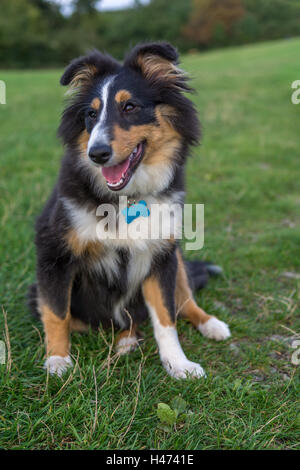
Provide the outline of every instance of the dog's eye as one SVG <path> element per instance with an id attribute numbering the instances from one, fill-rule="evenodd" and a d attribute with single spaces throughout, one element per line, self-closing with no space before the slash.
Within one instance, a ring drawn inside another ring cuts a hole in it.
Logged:
<path id="1" fill-rule="evenodd" d="M 97 115 L 97 112 L 94 110 L 92 109 L 88 111 L 88 117 L 93 120 L 96 119 Z"/>
<path id="2" fill-rule="evenodd" d="M 135 110 L 136 109 L 136 105 L 135 104 L 131 102 L 128 102 L 124 105 L 123 110 L 125 113 L 129 113 Z"/>

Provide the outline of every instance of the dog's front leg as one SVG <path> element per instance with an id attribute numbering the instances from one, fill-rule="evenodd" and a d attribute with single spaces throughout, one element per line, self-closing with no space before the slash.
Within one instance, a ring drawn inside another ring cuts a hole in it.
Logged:
<path id="1" fill-rule="evenodd" d="M 147 305 L 154 329 L 154 334 L 158 345 L 160 357 L 164 367 L 171 376 L 177 378 L 200 377 L 206 374 L 199 364 L 189 361 L 185 355 L 180 345 L 176 328 L 175 301 L 175 285 L 176 271 L 173 266 L 174 277 L 171 273 L 171 270 L 162 272 L 151 276 L 146 279 L 143 284 L 143 293 L 145 301 Z"/>
<path id="2" fill-rule="evenodd" d="M 70 264 L 61 262 L 61 260 L 54 263 L 51 259 L 39 264 L 38 269 L 38 306 L 44 327 L 47 359 L 46 358 L 45 366 L 51 374 L 56 374 L 60 376 L 72 365 L 72 361 L 70 357 L 70 322 L 71 318 L 70 311 L 70 305 L 73 274 Z"/>

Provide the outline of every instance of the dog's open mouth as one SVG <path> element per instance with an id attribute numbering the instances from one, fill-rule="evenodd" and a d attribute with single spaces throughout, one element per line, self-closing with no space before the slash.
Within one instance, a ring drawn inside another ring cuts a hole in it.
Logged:
<path id="1" fill-rule="evenodd" d="M 143 143 L 139 143 L 131 153 L 128 158 L 121 163 L 113 166 L 107 167 L 102 167 L 102 173 L 106 181 L 108 187 L 112 190 L 117 191 L 123 188 L 127 185 L 140 162 L 144 154 L 145 142 L 141 142 Z"/>

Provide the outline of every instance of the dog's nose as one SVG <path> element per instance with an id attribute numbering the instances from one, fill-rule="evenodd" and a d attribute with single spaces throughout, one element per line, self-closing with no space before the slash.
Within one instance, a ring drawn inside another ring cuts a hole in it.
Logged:
<path id="1" fill-rule="evenodd" d="M 104 144 L 100 144 L 102 145 L 94 145 L 90 148 L 89 153 L 89 158 L 94 162 L 98 164 L 103 164 L 107 162 L 110 159 L 112 152 L 111 146 Z"/>

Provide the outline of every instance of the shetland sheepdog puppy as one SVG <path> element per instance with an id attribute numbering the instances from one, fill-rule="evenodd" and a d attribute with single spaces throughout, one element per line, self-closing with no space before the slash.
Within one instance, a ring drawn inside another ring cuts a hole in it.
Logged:
<path id="1" fill-rule="evenodd" d="M 181 315 L 191 322 L 203 335 L 216 340 L 224 340 L 230 336 L 229 328 L 225 323 L 206 313 L 195 303 L 192 291 L 203 286 L 216 267 L 206 262 L 184 262 L 177 239 L 171 229 L 170 237 L 138 238 L 120 233 L 115 237 L 107 236 L 110 228 L 99 234 L 98 226 L 106 214 L 97 212 L 99 207 L 113 207 L 117 214 L 115 221 L 118 227 L 124 217 L 119 211 L 119 197 L 127 197 L 128 211 L 138 203 L 139 209 L 142 203 L 147 213 L 127 221 L 128 228 L 137 223 L 151 223 L 151 205 L 184 204 L 184 168 L 190 146 L 197 143 L 199 138 L 199 124 L 194 106 L 185 94 L 190 91 L 185 73 L 179 68 L 177 51 L 165 41 L 136 45 L 121 63 L 108 55 L 96 51 L 72 61 L 61 77 L 61 84 L 69 87 L 70 97 L 62 116 L 59 133 L 66 147 L 57 183 L 36 224 L 37 282 L 29 289 L 29 304 L 32 311 L 40 317 L 44 326 L 47 358 L 44 366 L 53 374 L 62 375 L 72 364 L 70 353 L 70 336 L 72 331 L 87 331 L 91 328 L 114 326 L 120 330 L 116 342 L 116 352 L 123 354 L 133 350 L 139 342 L 138 325 L 150 316 L 162 364 L 168 373 L 175 378 L 200 377 L 206 375 L 200 364 L 188 360 L 179 342 L 176 326 L 176 317 Z"/>

